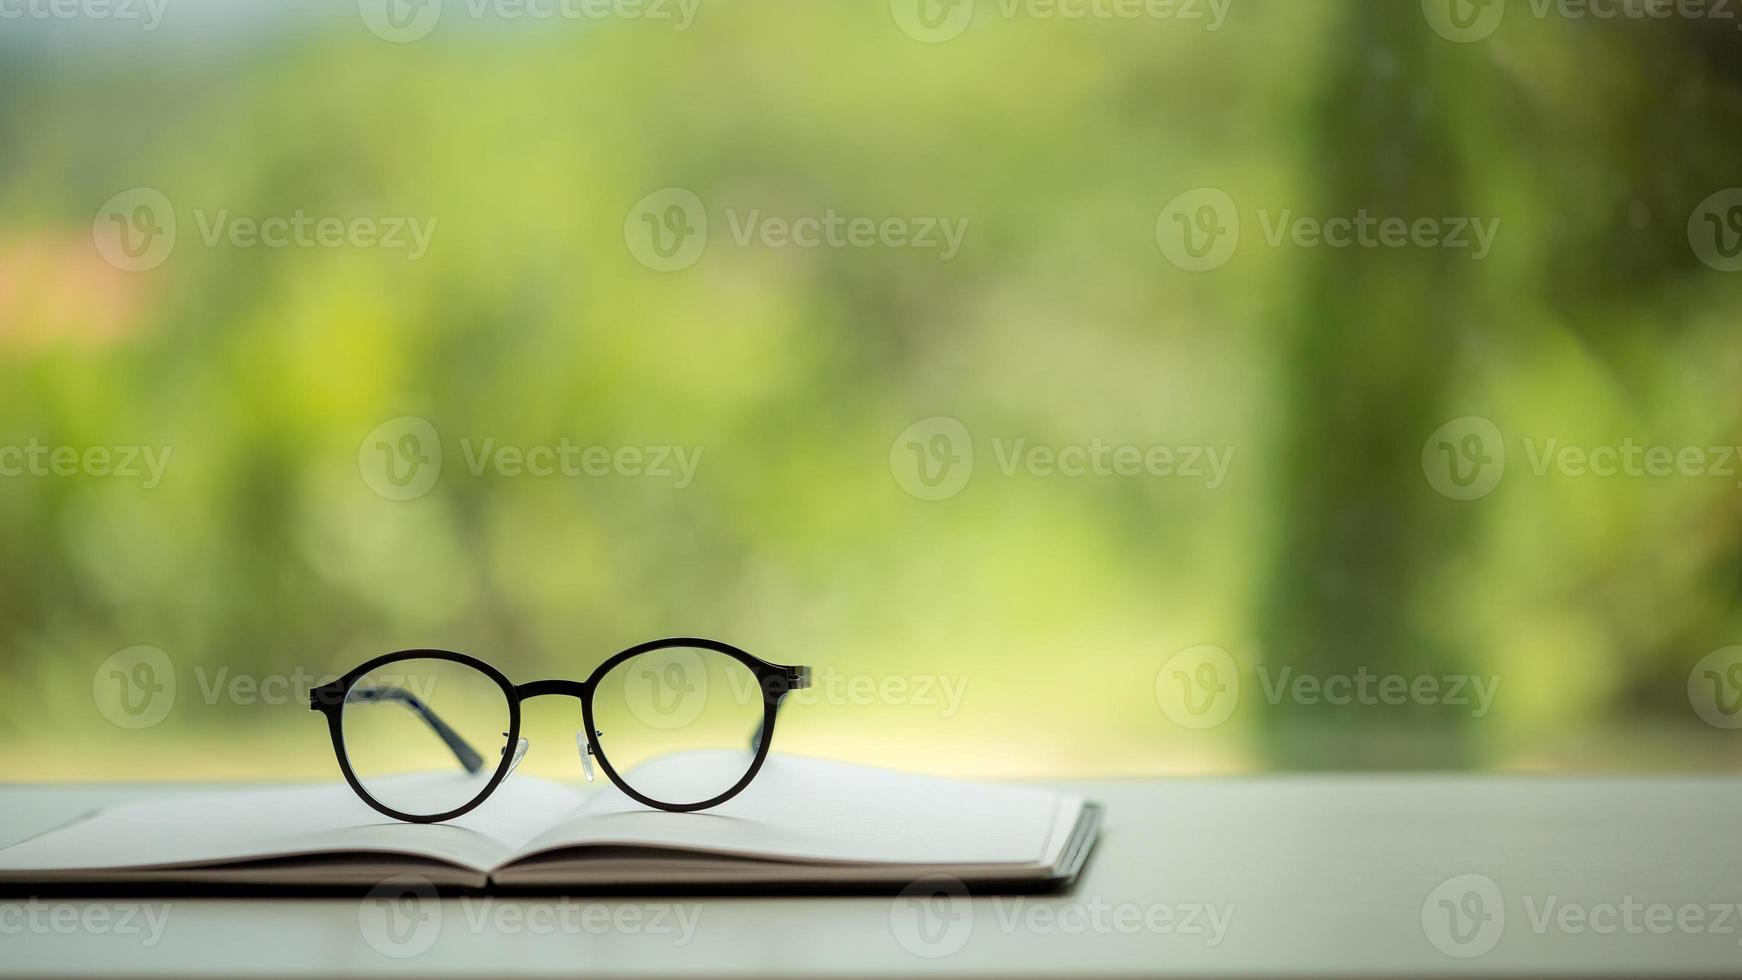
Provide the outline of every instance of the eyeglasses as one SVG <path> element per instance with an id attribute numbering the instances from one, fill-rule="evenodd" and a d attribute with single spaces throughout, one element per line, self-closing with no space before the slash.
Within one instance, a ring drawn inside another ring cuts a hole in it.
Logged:
<path id="1" fill-rule="evenodd" d="M 708 809 L 734 797 L 752 781 L 766 759 L 779 705 L 788 692 L 810 686 L 810 668 L 771 664 L 732 646 L 707 639 L 675 638 L 644 643 L 610 657 L 586 681 L 546 680 L 516 686 L 493 667 L 468 655 L 440 650 L 407 650 L 370 660 L 335 681 L 310 691 L 310 709 L 325 714 L 341 772 L 363 800 L 379 812 L 403 821 L 431 824 L 456 818 L 481 804 L 519 763 L 529 745 L 519 734 L 523 700 L 548 695 L 571 696 L 580 701 L 582 726 L 575 739 L 584 774 L 591 782 L 595 758 L 610 780 L 632 798 L 648 806 L 678 812 Z M 496 750 L 499 757 L 490 761 L 483 750 Z"/>

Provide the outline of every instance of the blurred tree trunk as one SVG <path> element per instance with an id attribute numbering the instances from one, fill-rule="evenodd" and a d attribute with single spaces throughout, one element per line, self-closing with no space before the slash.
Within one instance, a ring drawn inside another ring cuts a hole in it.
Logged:
<path id="1" fill-rule="evenodd" d="M 1417 730 L 1450 752 L 1442 761 L 1454 765 L 1462 750 L 1456 727 L 1466 715 L 1416 706 L 1341 708 L 1275 694 L 1284 670 L 1316 676 L 1355 675 L 1364 666 L 1377 673 L 1438 674 L 1467 669 L 1411 616 L 1424 571 L 1440 559 L 1450 531 L 1434 523 L 1447 501 L 1433 493 L 1419 466 L 1421 445 L 1439 425 L 1450 357 L 1466 319 L 1464 297 L 1477 265 L 1468 252 L 1441 248 L 1319 248 L 1301 259 L 1307 275 L 1290 309 L 1277 311 L 1287 349 L 1279 480 L 1272 490 L 1280 531 L 1260 623 L 1262 677 L 1242 698 L 1266 698 L 1257 713 L 1272 762 L 1289 768 L 1396 764 L 1421 758 L 1405 734 Z M 1316 217 L 1433 218 L 1471 214 L 1462 191 L 1450 101 L 1458 97 L 1435 72 L 1434 47 L 1447 43 L 1425 28 L 1418 3 L 1358 3 L 1347 14 L 1346 38 L 1331 43 L 1342 63 L 1329 67 L 1313 141 L 1319 199 L 1298 201 L 1297 211 Z"/>
<path id="2" fill-rule="evenodd" d="M 1494 40 L 1454 45 L 1424 28 L 1419 4 L 1353 3 L 1320 99 L 1313 139 L 1320 200 L 1299 205 L 1317 216 L 1484 217 L 1531 223 L 1547 246 L 1483 291 L 1485 264 L 1447 248 L 1316 250 L 1305 261 L 1306 279 L 1276 319 L 1285 328 L 1284 406 L 1274 498 L 1280 532 L 1260 612 L 1261 668 L 1274 685 L 1242 696 L 1272 699 L 1282 669 L 1324 678 L 1368 669 L 1412 675 L 1480 672 L 1482 651 L 1458 650 L 1430 628 L 1438 606 L 1427 575 L 1456 556 L 1484 517 L 1483 505 L 1451 502 L 1433 491 L 1419 465 L 1423 443 L 1444 421 L 1492 409 L 1455 393 L 1507 348 L 1529 351 L 1530 340 L 1508 335 L 1511 308 L 1483 307 L 1484 294 L 1512 307 L 1533 305 L 1571 335 L 1623 390 L 1637 391 L 1642 420 L 1658 414 L 1648 381 L 1666 365 L 1641 360 L 1705 312 L 1714 281 L 1689 246 L 1688 217 L 1706 196 L 1742 181 L 1742 39 L 1730 22 L 1686 19 L 1608 21 L 1510 18 Z M 1661 537 L 1630 540 L 1592 579 L 1565 582 L 1566 600 L 1607 623 L 1625 658 L 1621 696 L 1687 722 L 1684 678 L 1693 658 L 1723 643 L 1735 621 L 1734 584 L 1742 579 L 1742 512 L 1733 495 L 1715 491 L 1714 508 L 1680 515 L 1687 534 L 1725 536 L 1704 566 L 1661 575 Z M 1472 755 L 1471 712 L 1432 706 L 1345 708 L 1296 702 L 1285 693 L 1255 713 L 1272 763 L 1283 767 L 1459 765 Z M 1639 607 L 1692 587 L 1715 594 L 1696 621 L 1640 622 Z M 1466 173 L 1472 145 L 1489 147 L 1481 165 L 1504 176 L 1507 211 L 1497 214 L 1492 177 L 1480 202 Z M 1563 64 L 1602 66 L 1577 106 L 1554 94 Z"/>

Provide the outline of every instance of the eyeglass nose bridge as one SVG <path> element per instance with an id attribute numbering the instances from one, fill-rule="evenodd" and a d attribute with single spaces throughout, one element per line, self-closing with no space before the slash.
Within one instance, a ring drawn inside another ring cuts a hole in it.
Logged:
<path id="1" fill-rule="evenodd" d="M 589 688 L 587 682 L 558 679 L 538 681 L 515 686 L 515 693 L 519 700 L 545 696 L 564 696 L 573 697 L 587 705 L 589 698 Z M 593 762 L 594 754 L 592 740 L 588 738 L 587 728 L 576 732 L 576 742 L 586 780 L 592 783 L 596 778 Z M 596 731 L 592 734 L 595 739 L 604 733 Z"/>
<path id="2" fill-rule="evenodd" d="M 523 701 L 527 699 L 545 696 L 570 696 L 585 702 L 588 696 L 588 686 L 585 681 L 559 680 L 538 681 L 516 686 L 514 690 L 517 698 Z"/>

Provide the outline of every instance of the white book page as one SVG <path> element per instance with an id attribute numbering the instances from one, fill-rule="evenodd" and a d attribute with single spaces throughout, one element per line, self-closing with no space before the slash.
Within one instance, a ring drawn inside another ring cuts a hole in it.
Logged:
<path id="1" fill-rule="evenodd" d="M 423 825 L 400 822 L 370 809 L 345 783 L 293 788 L 185 794 L 113 807 L 0 852 L 0 874 L 212 865 L 272 858 L 355 852 L 408 855 L 439 860 L 477 871 L 488 871 L 562 816 L 573 812 L 586 796 L 555 783 L 531 778 L 508 778 L 477 810 L 445 824 Z"/>
<path id="2" fill-rule="evenodd" d="M 1030 864 L 1046 859 L 1059 819 L 1073 820 L 1081 805 L 1049 790 L 950 780 L 807 758 L 773 755 L 743 793 L 714 809 L 687 814 L 650 809 L 614 789 L 597 792 L 576 814 L 534 838 L 515 855 L 516 860 L 564 848 L 593 845 L 654 847 L 790 861 L 913 864 Z M 662 757 L 643 764 L 627 776 L 631 785 L 678 786 L 695 778 L 706 784 L 718 765 L 732 763 L 739 753 L 695 752 Z"/>

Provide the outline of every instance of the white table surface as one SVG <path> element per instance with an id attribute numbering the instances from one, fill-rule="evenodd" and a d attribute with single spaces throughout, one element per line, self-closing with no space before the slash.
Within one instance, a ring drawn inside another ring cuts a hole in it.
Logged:
<path id="1" fill-rule="evenodd" d="M 1472 776 L 1308 776 L 1061 783 L 1108 805 L 1102 837 L 1083 879 L 1068 893 L 1021 897 L 934 897 L 554 897 L 380 901 L 351 898 L 68 898 L 0 895 L 0 975 L 284 976 L 310 973 L 421 977 L 487 976 L 1054 975 L 1742 975 L 1742 781 L 1717 778 L 1588 779 Z M 0 787 L 0 844 L 10 844 L 106 802 L 193 788 L 125 786 Z"/>

